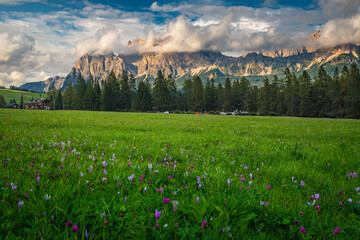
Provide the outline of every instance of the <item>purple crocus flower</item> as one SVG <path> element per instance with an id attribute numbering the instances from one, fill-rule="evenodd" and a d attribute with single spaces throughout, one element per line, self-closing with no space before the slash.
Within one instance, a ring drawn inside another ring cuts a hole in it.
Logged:
<path id="1" fill-rule="evenodd" d="M 196 203 L 200 202 L 199 201 L 199 197 L 196 198 Z"/>
<path id="2" fill-rule="evenodd" d="M 315 196 L 315 200 L 318 201 L 319 199 L 319 194 L 318 193 L 313 196 Z"/>
<path id="3" fill-rule="evenodd" d="M 155 210 L 155 216 L 157 220 L 158 221 L 161 214 L 161 211 Z"/>

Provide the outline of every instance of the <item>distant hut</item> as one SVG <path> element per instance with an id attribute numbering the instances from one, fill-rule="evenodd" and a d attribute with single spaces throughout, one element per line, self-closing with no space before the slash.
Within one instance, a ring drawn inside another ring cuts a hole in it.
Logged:
<path id="1" fill-rule="evenodd" d="M 29 102 L 25 103 L 25 106 L 27 106 L 27 109 L 44 109 L 49 110 L 51 105 L 52 101 L 46 98 L 45 99 L 41 98 L 41 99 L 30 100 Z"/>
<path id="2" fill-rule="evenodd" d="M 16 103 L 10 103 L 5 105 L 2 107 L 5 108 L 19 109 L 19 105 Z"/>

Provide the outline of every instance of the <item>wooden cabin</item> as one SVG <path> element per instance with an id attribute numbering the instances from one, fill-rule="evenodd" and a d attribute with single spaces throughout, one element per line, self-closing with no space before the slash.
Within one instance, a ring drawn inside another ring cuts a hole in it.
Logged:
<path id="1" fill-rule="evenodd" d="M 49 99 L 45 98 L 46 99 L 40 98 L 42 99 L 37 99 L 29 101 L 30 102 L 25 103 L 25 106 L 27 106 L 27 109 L 44 109 L 49 110 L 50 108 L 51 103 L 52 103 Z"/>

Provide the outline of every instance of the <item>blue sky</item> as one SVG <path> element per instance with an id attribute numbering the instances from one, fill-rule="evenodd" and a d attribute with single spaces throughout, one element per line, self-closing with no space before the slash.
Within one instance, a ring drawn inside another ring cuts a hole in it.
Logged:
<path id="1" fill-rule="evenodd" d="M 248 1 L 242 0 L 168 1 L 122 1 L 98 0 L 0 0 L 0 85 L 18 85 L 32 81 L 40 81 L 55 75 L 66 76 L 79 57 L 85 54 L 106 54 L 111 52 L 129 54 L 146 52 L 193 51 L 206 50 L 219 51 L 227 55 L 238 56 L 247 51 L 270 51 L 282 48 L 295 49 L 307 46 L 319 48 L 347 43 L 360 44 L 360 0 L 254 0 Z M 128 40 L 144 39 L 145 43 L 131 48 L 127 48 Z M 321 28 L 321 38 L 310 41 L 310 35 Z"/>

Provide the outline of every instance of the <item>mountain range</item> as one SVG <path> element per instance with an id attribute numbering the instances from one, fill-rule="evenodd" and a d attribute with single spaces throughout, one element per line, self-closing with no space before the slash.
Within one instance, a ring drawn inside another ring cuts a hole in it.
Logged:
<path id="1" fill-rule="evenodd" d="M 170 74 L 175 78 L 177 86 L 181 88 L 184 80 L 198 74 L 204 82 L 208 78 L 214 78 L 215 82 L 224 82 L 227 77 L 232 80 L 242 78 L 243 76 L 249 79 L 252 84 L 259 84 L 264 77 L 276 74 L 281 76 L 285 68 L 288 67 L 296 73 L 300 73 L 304 70 L 308 71 L 310 75 L 314 77 L 319 67 L 323 65 L 329 74 L 334 70 L 336 66 L 341 67 L 353 63 L 360 64 L 360 45 L 347 44 L 335 47 L 316 49 L 305 48 L 296 50 L 281 49 L 273 52 L 248 52 L 239 57 L 226 56 L 219 52 L 208 51 L 190 52 L 154 53 L 147 53 L 127 55 L 117 55 L 113 53 L 106 55 L 84 55 L 79 59 L 66 77 L 55 76 L 44 81 L 27 83 L 19 87 L 38 92 L 47 91 L 52 88 L 60 89 L 64 90 L 69 83 L 75 84 L 80 73 L 87 81 L 92 76 L 101 82 L 105 80 L 112 70 L 117 77 L 124 70 L 133 75 L 138 82 L 147 79 L 152 82 L 156 76 L 158 70 L 162 70 L 166 76 Z M 129 42 L 129 46 L 135 45 L 133 42 Z"/>

